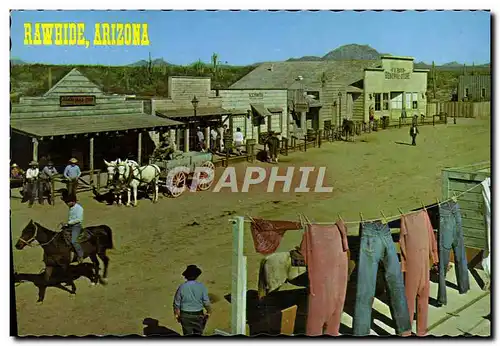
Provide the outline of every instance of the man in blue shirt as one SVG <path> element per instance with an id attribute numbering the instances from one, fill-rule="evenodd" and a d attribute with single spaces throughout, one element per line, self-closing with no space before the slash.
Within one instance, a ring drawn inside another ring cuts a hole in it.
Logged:
<path id="1" fill-rule="evenodd" d="M 69 214 L 68 218 L 67 227 L 71 229 L 72 236 L 71 241 L 77 255 L 78 263 L 82 263 L 84 256 L 83 250 L 81 246 L 77 241 L 78 237 L 82 231 L 83 215 L 83 209 L 81 205 L 77 203 L 75 196 L 71 195 L 67 197 L 65 202 L 69 208 Z"/>
<path id="2" fill-rule="evenodd" d="M 78 184 L 78 180 L 81 174 L 81 172 L 79 166 L 77 165 L 78 161 L 76 158 L 71 158 L 69 161 L 70 164 L 66 167 L 63 174 L 64 176 L 67 180 L 67 184 L 68 196 L 72 195 L 76 196 L 76 192 Z"/>
<path id="3" fill-rule="evenodd" d="M 182 274 L 186 279 L 187 281 L 179 286 L 175 294 L 173 306 L 176 320 L 181 323 L 183 331 L 183 335 L 202 335 L 206 324 L 206 322 L 211 313 L 211 307 L 207 289 L 204 285 L 196 280 L 202 272 L 196 265 L 189 265 Z M 207 312 L 205 315 L 202 308 L 205 308 Z"/>

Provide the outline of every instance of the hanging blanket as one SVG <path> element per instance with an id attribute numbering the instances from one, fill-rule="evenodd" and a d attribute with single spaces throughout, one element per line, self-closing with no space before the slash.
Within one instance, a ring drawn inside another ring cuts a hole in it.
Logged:
<path id="1" fill-rule="evenodd" d="M 274 253 L 279 246 L 285 232 L 289 230 L 298 230 L 302 229 L 300 222 L 282 221 L 275 221 L 259 219 L 252 219 L 251 228 L 252 237 L 254 242 L 255 250 L 259 253 L 266 255 Z"/>

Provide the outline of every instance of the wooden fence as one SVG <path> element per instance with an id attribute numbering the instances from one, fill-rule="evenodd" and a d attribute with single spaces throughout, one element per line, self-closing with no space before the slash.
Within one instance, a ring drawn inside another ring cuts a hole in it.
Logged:
<path id="1" fill-rule="evenodd" d="M 484 102 L 431 102 L 427 104 L 426 114 L 429 117 L 436 115 L 442 112 L 447 113 L 448 117 L 469 118 L 489 118 L 491 113 L 491 106 L 489 101 Z"/>

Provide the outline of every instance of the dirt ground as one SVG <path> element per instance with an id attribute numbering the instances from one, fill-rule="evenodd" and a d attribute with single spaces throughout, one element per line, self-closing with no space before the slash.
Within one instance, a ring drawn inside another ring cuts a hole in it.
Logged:
<path id="1" fill-rule="evenodd" d="M 178 332 L 182 330 L 172 315 L 172 300 L 177 286 L 183 282 L 181 274 L 187 264 L 197 264 L 204 270 L 200 280 L 206 284 L 213 299 L 214 311 L 205 331 L 210 335 L 215 328 L 230 330 L 230 303 L 223 297 L 231 292 L 231 261 L 232 243 L 231 226 L 228 220 L 232 215 L 249 215 L 255 217 L 297 220 L 297 213 L 304 213 L 312 221 L 334 221 L 339 213 L 344 220 L 357 221 L 361 211 L 365 219 L 378 218 L 381 210 L 387 216 L 398 214 L 398 207 L 405 211 L 418 207 L 422 201 L 426 204 L 434 203 L 436 197 L 441 197 L 441 170 L 446 167 L 467 165 L 489 160 L 491 150 L 490 121 L 458 118 L 457 125 L 453 124 L 421 127 L 416 147 L 411 146 L 407 128 L 386 130 L 357 137 L 355 143 L 335 142 L 280 158 L 279 167 L 300 166 L 327 167 L 324 185 L 333 187 L 333 193 L 265 192 L 267 186 L 252 187 L 248 193 L 231 193 L 224 189 L 220 192 L 187 193 L 176 199 L 162 197 L 156 205 L 146 199 L 140 200 L 137 207 L 110 206 L 95 201 L 90 192 L 78 196 L 85 210 L 85 225 L 108 224 L 113 230 L 115 249 L 110 252 L 109 284 L 91 287 L 88 278 L 76 279 L 77 293 L 75 297 L 57 288 L 48 288 L 44 304 L 36 305 L 37 287 L 30 282 L 24 282 L 15 287 L 19 335 L 114 335 L 143 334 L 142 321 L 148 317 L 159 320 L 159 324 Z M 13 242 L 17 241 L 23 227 L 32 219 L 51 229 L 67 218 L 67 207 L 59 201 L 55 207 L 35 205 L 31 210 L 18 199 L 11 199 Z M 14 250 L 14 268 L 19 273 L 39 273 L 43 268 L 41 247 Z M 256 289 L 259 260 L 263 257 L 254 251 L 250 231 L 245 234 L 245 250 L 248 257 L 248 289 Z M 285 251 L 300 243 L 299 234 L 288 232 L 279 249 Z M 237 164 L 237 174 L 242 178 L 246 163 Z M 350 231 L 357 232 L 357 225 L 351 224 Z M 270 164 L 260 164 L 269 169 Z"/>

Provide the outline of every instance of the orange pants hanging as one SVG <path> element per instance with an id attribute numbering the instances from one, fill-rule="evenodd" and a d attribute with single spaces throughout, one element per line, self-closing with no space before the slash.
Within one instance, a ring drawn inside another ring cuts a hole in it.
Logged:
<path id="1" fill-rule="evenodd" d="M 425 336 L 427 332 L 428 310 L 428 304 L 430 287 L 429 264 L 430 257 L 434 263 L 438 263 L 438 254 L 436 241 L 431 223 L 428 214 L 423 210 L 416 213 L 402 216 L 401 221 L 401 228 L 400 241 L 402 270 L 405 274 L 405 290 L 409 312 L 410 320 L 413 320 L 416 304 L 417 312 L 417 336 Z"/>
<path id="2" fill-rule="evenodd" d="M 306 335 L 313 336 L 325 334 L 335 336 L 339 336 L 339 328 L 344 305 L 348 279 L 348 248 L 346 230 L 343 222 L 338 222 L 334 225 L 308 225 L 301 246 L 301 252 L 304 256 L 308 268 L 309 284 L 309 295 L 308 312 L 306 328 Z"/>

